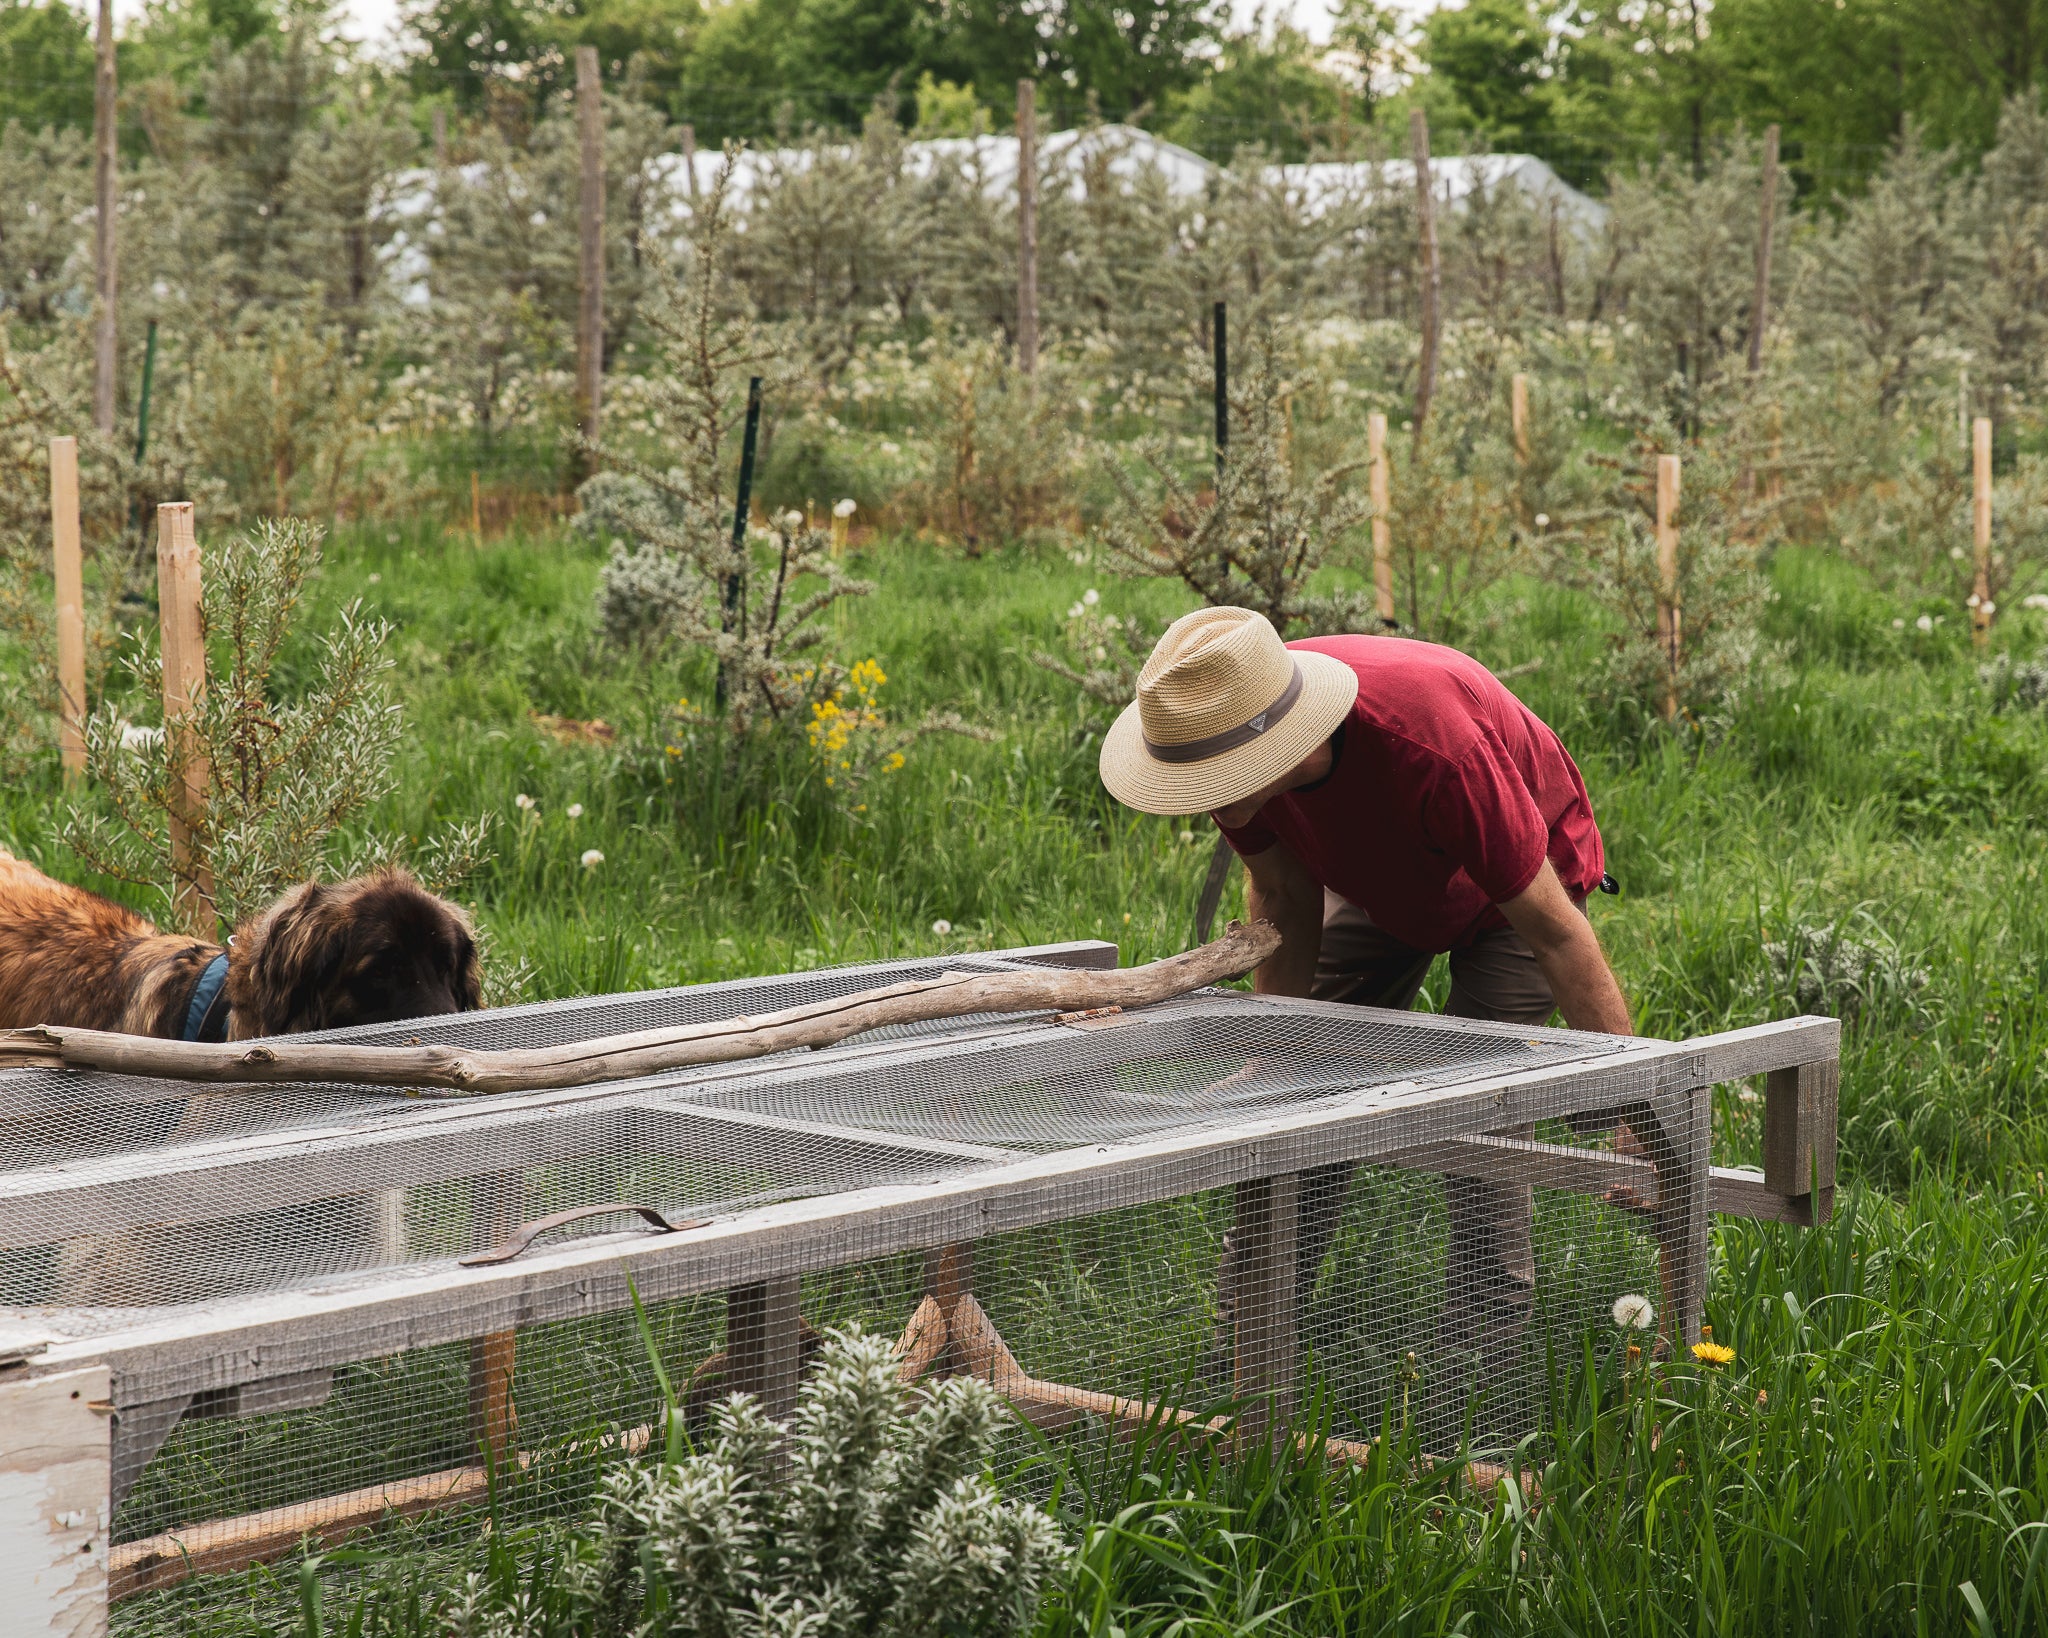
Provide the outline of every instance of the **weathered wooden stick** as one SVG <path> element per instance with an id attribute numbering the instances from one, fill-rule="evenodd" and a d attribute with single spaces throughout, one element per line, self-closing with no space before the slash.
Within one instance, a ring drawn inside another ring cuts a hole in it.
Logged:
<path id="1" fill-rule="evenodd" d="M 950 1338 L 967 1374 L 985 1381 L 1008 1400 L 1021 1417 L 1044 1432 L 1062 1431 L 1090 1415 L 1110 1424 L 1126 1439 L 1152 1427 L 1185 1429 L 1194 1434 L 1221 1437 L 1236 1431 L 1228 1416 L 1202 1420 L 1195 1413 L 1153 1401 L 1134 1399 L 1033 1377 L 1025 1372 L 972 1294 L 964 1296 L 953 1312 Z M 1320 1450 L 1333 1467 L 1363 1466 L 1371 1462 L 1377 1442 L 1295 1433 L 1291 1439 L 1297 1453 L 1306 1457 Z M 1510 1470 L 1493 1462 L 1469 1461 L 1463 1465 L 1467 1486 L 1488 1495 Z M 1519 1474 L 1519 1481 L 1527 1493 L 1535 1493 L 1534 1476 Z M 1424 1454 L 1423 1461 L 1433 1467 L 1445 1465 L 1445 1459 Z"/>
<path id="2" fill-rule="evenodd" d="M 466 1050 L 443 1045 L 389 1046 L 277 1042 L 189 1043 L 50 1025 L 0 1032 L 0 1066 L 85 1069 L 212 1084 L 316 1082 L 416 1089 L 445 1088 L 466 1095 L 566 1088 L 831 1044 L 874 1028 L 978 1014 L 1144 1006 L 1248 972 L 1277 950 L 1281 935 L 1267 922 L 1233 924 L 1220 940 L 1166 960 L 1122 970 L 1041 970 L 989 973 L 951 973 L 765 1014 L 527 1050 Z"/>

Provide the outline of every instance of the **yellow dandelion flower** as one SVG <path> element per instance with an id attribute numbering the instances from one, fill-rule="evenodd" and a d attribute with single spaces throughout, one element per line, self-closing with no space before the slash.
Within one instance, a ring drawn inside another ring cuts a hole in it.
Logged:
<path id="1" fill-rule="evenodd" d="M 1692 1344 L 1691 1352 L 1695 1360 L 1703 1364 L 1716 1367 L 1728 1365 L 1735 1359 L 1735 1351 L 1732 1347 L 1708 1341 Z"/>

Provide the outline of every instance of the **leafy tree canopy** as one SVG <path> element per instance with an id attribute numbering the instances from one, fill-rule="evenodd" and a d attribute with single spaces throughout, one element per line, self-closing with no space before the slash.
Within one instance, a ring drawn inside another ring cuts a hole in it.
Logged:
<path id="1" fill-rule="evenodd" d="M 857 127 L 881 98 L 906 128 L 932 123 L 935 88 L 946 87 L 945 129 L 1008 128 L 1018 78 L 1036 78 L 1044 119 L 1057 126 L 1091 117 L 1144 122 L 1219 159 L 1252 142 L 1288 158 L 1350 150 L 1356 135 L 1377 124 L 1385 147 L 1403 147 L 1408 108 L 1426 107 L 1440 152 L 1474 145 L 1537 152 L 1581 184 L 1670 153 L 1698 170 L 1722 137 L 1779 123 L 1785 157 L 1806 190 L 1859 190 L 1910 123 L 1930 148 L 1969 158 L 1989 148 L 2006 99 L 2048 79 L 2048 0 L 1470 0 L 1414 18 L 1383 0 L 1342 0 L 1326 46 L 1281 25 L 1231 31 L 1222 0 L 406 0 L 403 65 L 413 101 L 525 127 L 572 78 L 575 48 L 594 44 L 612 88 L 697 127 L 700 142 Z M 334 0 L 152 0 L 122 29 L 120 70 L 129 143 L 174 105 L 208 118 L 227 63 L 258 51 L 375 81 L 386 72 L 334 42 Z M 92 47 L 87 9 L 57 0 L 0 0 L 0 124 L 81 128 L 91 121 Z"/>

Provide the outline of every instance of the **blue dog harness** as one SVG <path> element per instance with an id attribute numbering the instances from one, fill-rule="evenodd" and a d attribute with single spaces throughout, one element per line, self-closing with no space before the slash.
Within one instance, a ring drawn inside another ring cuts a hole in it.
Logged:
<path id="1" fill-rule="evenodd" d="M 186 1012 L 182 1040 L 189 1042 L 221 1043 L 225 1041 L 228 1009 L 224 988 L 229 962 L 228 954 L 224 951 L 215 956 L 202 971 L 193 989 Z"/>

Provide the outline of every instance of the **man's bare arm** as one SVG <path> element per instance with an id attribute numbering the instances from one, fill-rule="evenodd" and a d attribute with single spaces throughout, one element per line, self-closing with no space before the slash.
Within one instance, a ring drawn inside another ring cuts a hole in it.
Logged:
<path id="1" fill-rule="evenodd" d="M 1247 912 L 1252 919 L 1270 920 L 1282 934 L 1282 946 L 1254 974 L 1256 993 L 1300 997 L 1308 996 L 1320 956 L 1323 900 L 1322 888 L 1284 845 L 1279 843 L 1245 859 Z"/>
<path id="2" fill-rule="evenodd" d="M 1531 946 L 1567 1023 L 1575 1029 L 1620 1035 L 1634 1034 L 1629 1008 L 1588 919 L 1567 894 L 1548 859 L 1533 882 L 1521 895 L 1498 906 L 1506 918 Z"/>

